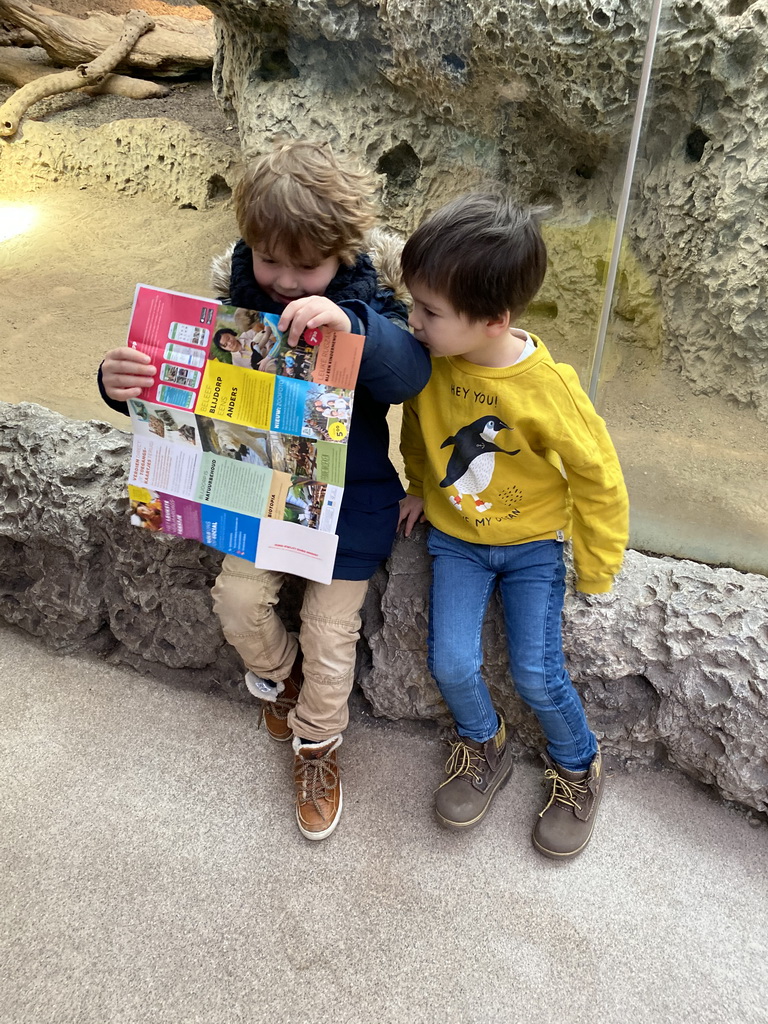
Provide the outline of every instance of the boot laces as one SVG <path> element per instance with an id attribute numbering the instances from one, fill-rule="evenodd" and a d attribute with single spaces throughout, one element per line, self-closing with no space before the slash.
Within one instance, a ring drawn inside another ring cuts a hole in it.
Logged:
<path id="1" fill-rule="evenodd" d="M 476 784 L 482 781 L 483 770 L 487 763 L 483 753 L 468 745 L 460 739 L 452 743 L 452 751 L 445 766 L 445 770 L 449 777 L 439 785 L 438 789 L 446 785 L 454 779 L 461 776 L 469 776 Z"/>
<path id="2" fill-rule="evenodd" d="M 311 802 L 317 812 L 321 817 L 325 818 L 325 811 L 320 807 L 319 802 L 327 799 L 328 790 L 336 788 L 339 781 L 339 768 L 332 756 L 333 751 L 329 751 L 320 758 L 305 758 L 300 755 L 295 771 L 297 787 L 301 786 L 300 802 Z"/>
<path id="3" fill-rule="evenodd" d="M 555 769 L 548 767 L 545 771 L 544 780 L 553 782 L 549 800 L 538 816 L 542 817 L 555 802 L 556 803 L 574 810 L 581 810 L 582 804 L 578 801 L 577 797 L 585 798 L 588 793 L 587 778 L 581 781 L 573 781 L 567 780 Z"/>
<path id="4" fill-rule="evenodd" d="M 289 713 L 296 705 L 298 697 L 287 697 L 282 694 L 277 697 L 275 701 L 260 701 L 259 715 L 257 728 L 260 728 L 267 711 L 273 718 L 284 721 L 287 719 Z"/>

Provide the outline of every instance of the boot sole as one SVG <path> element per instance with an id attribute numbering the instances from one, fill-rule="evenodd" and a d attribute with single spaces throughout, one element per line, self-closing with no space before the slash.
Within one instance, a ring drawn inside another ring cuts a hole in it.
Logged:
<path id="1" fill-rule="evenodd" d="M 339 784 L 340 788 L 338 810 L 331 824 L 323 832 L 310 831 L 304 828 L 299 816 L 298 807 L 296 810 L 296 818 L 299 830 L 304 837 L 311 841 L 319 841 L 329 837 L 338 825 L 341 815 L 343 807 L 343 792 L 341 788 L 341 784 Z"/>
<path id="2" fill-rule="evenodd" d="M 267 728 L 266 731 L 272 741 L 279 743 L 283 743 L 287 742 L 293 738 L 293 733 L 291 732 L 284 736 L 278 736 L 273 733 Z"/>
<path id="3" fill-rule="evenodd" d="M 594 824 L 589 834 L 581 846 L 576 850 L 564 852 L 551 851 L 539 844 L 534 836 L 532 836 L 532 841 L 535 848 L 538 852 L 549 859 L 558 860 L 565 860 L 572 859 L 579 855 L 586 847 L 591 839 L 594 828 Z"/>
<path id="4" fill-rule="evenodd" d="M 480 823 L 490 807 L 497 792 L 506 785 L 512 775 L 513 765 L 511 763 L 506 773 L 492 791 L 481 813 L 474 818 L 466 822 L 456 822 L 443 817 L 435 807 L 435 815 L 440 824 L 449 829 L 460 831 L 471 828 Z"/>

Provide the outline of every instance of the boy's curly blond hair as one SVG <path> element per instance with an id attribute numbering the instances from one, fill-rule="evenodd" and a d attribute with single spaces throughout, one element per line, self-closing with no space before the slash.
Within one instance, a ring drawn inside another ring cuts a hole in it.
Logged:
<path id="1" fill-rule="evenodd" d="M 372 197 L 374 176 L 361 168 L 338 160 L 329 145 L 303 141 L 292 141 L 280 144 L 249 167 L 235 188 L 235 208 L 240 233 L 249 247 L 270 252 L 277 246 L 292 260 L 314 262 L 334 255 L 347 265 L 353 265 L 358 253 L 363 250 L 365 234 L 377 222 Z"/>

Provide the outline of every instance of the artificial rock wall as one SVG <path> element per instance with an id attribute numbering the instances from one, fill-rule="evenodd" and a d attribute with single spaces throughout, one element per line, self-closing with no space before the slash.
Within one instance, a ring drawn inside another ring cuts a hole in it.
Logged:
<path id="1" fill-rule="evenodd" d="M 150 534 L 129 525 L 125 485 L 131 436 L 101 423 L 72 421 L 33 404 L 0 404 L 0 491 L 6 496 L 0 514 L 0 617 L 65 652 L 93 652 L 176 685 L 208 689 L 217 686 L 247 701 L 239 658 L 225 643 L 212 612 L 209 592 L 222 556 L 196 543 Z M 768 602 L 767 578 L 630 552 L 612 596 L 587 600 L 569 593 L 564 624 L 568 664 L 604 750 L 628 763 L 670 762 L 725 797 L 764 813 L 768 808 L 768 628 L 762 610 Z M 422 534 L 417 531 L 411 539 L 398 541 L 391 561 L 375 576 L 366 602 L 358 681 L 377 714 L 393 718 L 449 720 L 424 663 L 429 566 Z M 493 605 L 485 629 L 486 675 L 520 752 L 542 749 L 536 722 L 516 698 L 506 668 L 500 610 Z M 284 595 L 283 612 L 294 622 L 300 586 L 298 581 Z"/>
<path id="2" fill-rule="evenodd" d="M 627 0 L 216 0 L 202 0 L 215 12 L 218 47 L 214 83 L 220 101 L 236 113 L 246 154 L 281 134 L 329 139 L 336 147 L 360 155 L 381 173 L 383 199 L 390 224 L 408 231 L 423 215 L 457 193 L 492 179 L 506 182 L 525 201 L 549 203 L 564 224 L 612 217 L 623 171 L 648 26 L 650 4 Z M 647 345 L 662 337 L 665 357 L 699 393 L 724 393 L 753 406 L 768 419 L 768 332 L 765 257 L 768 250 L 768 79 L 764 56 L 768 48 L 768 8 L 763 0 L 668 0 L 654 66 L 652 99 L 639 158 L 629 240 L 651 276 L 663 310 L 661 332 L 654 325 L 650 342 L 631 308 L 619 313 L 634 326 L 633 342 Z M 599 287 L 600 263 L 581 280 L 582 295 Z M 555 249 L 553 263 L 567 261 L 568 253 Z"/>

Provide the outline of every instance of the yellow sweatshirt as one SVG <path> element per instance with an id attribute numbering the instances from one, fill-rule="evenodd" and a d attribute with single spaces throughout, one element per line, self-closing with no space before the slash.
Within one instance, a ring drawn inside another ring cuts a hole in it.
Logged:
<path id="1" fill-rule="evenodd" d="M 533 336 L 535 351 L 520 363 L 504 368 L 482 367 L 458 357 L 434 358 L 429 385 L 414 399 L 405 403 L 401 443 L 410 493 L 423 498 L 426 518 L 439 530 L 472 544 L 507 545 L 546 539 L 572 539 L 578 590 L 592 594 L 608 592 L 621 566 L 628 533 L 628 499 L 618 459 L 604 423 L 581 388 L 575 369 L 566 364 L 555 364 L 543 343 Z"/>

